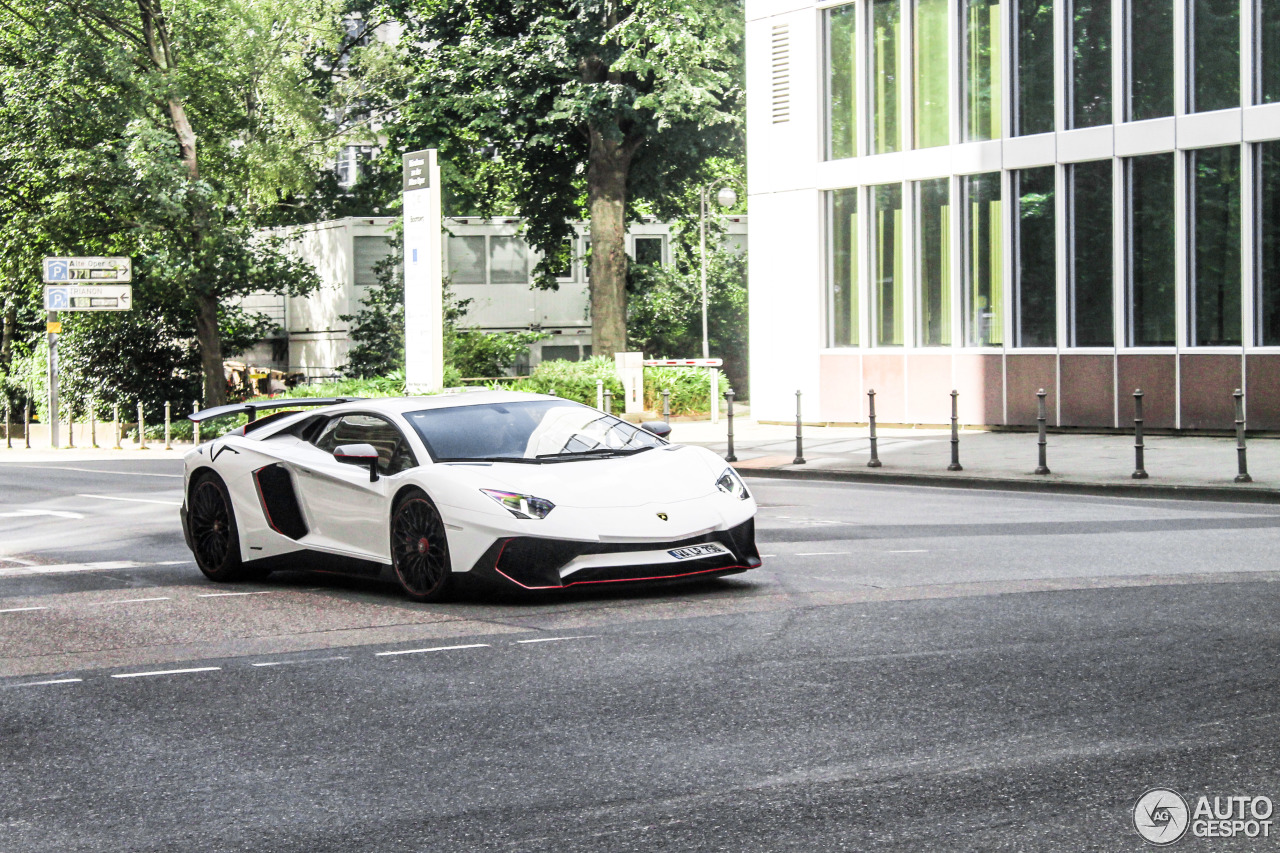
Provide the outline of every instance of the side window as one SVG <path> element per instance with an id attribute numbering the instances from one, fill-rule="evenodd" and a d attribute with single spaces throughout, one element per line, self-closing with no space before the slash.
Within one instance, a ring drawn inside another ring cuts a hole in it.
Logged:
<path id="1" fill-rule="evenodd" d="M 362 414 L 350 414 L 332 419 L 320 432 L 314 446 L 330 455 L 338 446 L 350 444 L 369 444 L 377 449 L 379 456 L 379 474 L 392 475 L 416 466 L 416 460 L 401 433 L 394 425 L 379 417 Z"/>

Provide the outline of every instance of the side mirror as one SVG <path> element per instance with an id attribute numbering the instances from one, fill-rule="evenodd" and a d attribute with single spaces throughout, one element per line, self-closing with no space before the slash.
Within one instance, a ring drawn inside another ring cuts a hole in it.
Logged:
<path id="1" fill-rule="evenodd" d="M 369 444 L 352 444 L 337 446 L 333 453 L 334 459 L 345 464 L 362 465 L 369 467 L 370 477 L 370 482 L 375 482 L 378 478 L 378 469 L 379 457 L 377 449 Z"/>
<path id="2" fill-rule="evenodd" d="M 641 428 L 661 438 L 666 439 L 671 433 L 671 426 L 667 423 L 663 421 L 648 421 L 640 424 Z"/>

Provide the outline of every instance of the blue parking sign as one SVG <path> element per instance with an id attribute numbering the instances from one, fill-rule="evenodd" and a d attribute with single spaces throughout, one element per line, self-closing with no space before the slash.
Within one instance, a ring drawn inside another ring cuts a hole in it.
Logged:
<path id="1" fill-rule="evenodd" d="M 70 265 L 65 259 L 49 258 L 45 260 L 46 267 L 44 280 L 48 282 L 59 281 L 70 281 Z"/>
<path id="2" fill-rule="evenodd" d="M 70 288 L 62 287 L 45 287 L 45 310 L 50 311 L 66 310 L 70 308 L 71 302 Z"/>

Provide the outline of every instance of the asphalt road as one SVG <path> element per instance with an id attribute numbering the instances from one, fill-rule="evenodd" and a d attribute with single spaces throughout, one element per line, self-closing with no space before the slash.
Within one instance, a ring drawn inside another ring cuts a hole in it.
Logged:
<path id="1" fill-rule="evenodd" d="M 765 568 L 729 579 L 637 592 L 608 591 L 529 599 L 471 589 L 449 604 L 411 605 L 388 587 L 298 572 L 230 588 L 206 583 L 189 559 L 175 518 L 181 483 L 176 462 L 129 460 L 0 470 L 0 851 L 741 850 L 1140 850 L 1132 806 L 1145 789 L 1165 785 L 1186 797 L 1280 796 L 1277 678 L 1280 507 L 754 480 Z M 1280 839 L 1185 839 L 1178 850 L 1280 850 Z"/>

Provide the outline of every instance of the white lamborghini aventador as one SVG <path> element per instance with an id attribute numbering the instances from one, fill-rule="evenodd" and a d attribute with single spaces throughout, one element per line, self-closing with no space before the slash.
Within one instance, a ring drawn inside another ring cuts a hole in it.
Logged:
<path id="1" fill-rule="evenodd" d="M 641 428 L 585 405 L 550 396 L 496 391 L 391 399 L 280 400 L 215 407 L 190 416 L 198 423 L 229 414 L 249 413 L 249 424 L 189 451 L 185 458 L 184 534 L 201 571 L 216 582 L 263 576 L 274 569 L 316 570 L 395 579 L 410 598 L 424 602 L 442 597 L 456 573 L 469 573 L 527 589 L 551 589 L 583 584 L 650 581 L 740 572 L 762 564 L 754 540 L 755 502 L 739 476 L 711 450 L 666 442 L 662 423 Z M 257 418 L 259 410 L 293 408 Z"/>

